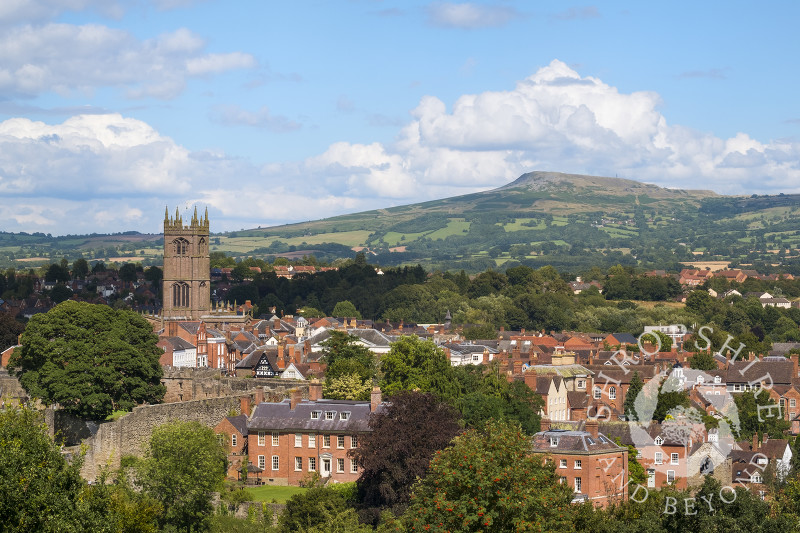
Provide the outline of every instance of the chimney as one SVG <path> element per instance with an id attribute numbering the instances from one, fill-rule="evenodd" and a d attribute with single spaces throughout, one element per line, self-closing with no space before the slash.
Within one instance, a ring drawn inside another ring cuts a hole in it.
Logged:
<path id="1" fill-rule="evenodd" d="M 260 404 L 264 402 L 264 394 L 263 387 L 260 387 L 255 390 L 255 401 L 256 405 Z"/>
<path id="2" fill-rule="evenodd" d="M 250 396 L 241 396 L 240 399 L 240 413 L 248 417 L 250 416 Z"/>
<path id="3" fill-rule="evenodd" d="M 751 451 L 755 452 L 756 451 L 758 450 L 758 434 L 754 432 L 752 439 Z"/>
<path id="4" fill-rule="evenodd" d="M 549 431 L 551 428 L 551 423 L 550 419 L 545 417 L 541 419 L 541 431 Z"/>
<path id="5" fill-rule="evenodd" d="M 799 367 L 800 354 L 790 354 L 790 358 L 793 364 L 793 371 L 792 378 L 797 378 L 799 374 L 797 373 L 799 372 L 798 365 Z"/>
<path id="6" fill-rule="evenodd" d="M 593 363 L 594 357 L 594 350 L 590 350 L 588 362 L 589 365 L 595 364 Z"/>
<path id="7" fill-rule="evenodd" d="M 373 387 L 371 394 L 371 399 L 370 412 L 375 412 L 379 406 L 382 402 L 382 393 L 380 388 L 376 386 L 377 387 Z"/>
<path id="8" fill-rule="evenodd" d="M 322 399 L 322 385 L 318 379 L 313 379 L 309 385 L 309 401 L 317 401 Z"/>
<path id="9" fill-rule="evenodd" d="M 302 394 L 299 389 L 295 389 L 291 391 L 290 400 L 290 410 L 295 410 L 296 406 L 302 401 Z"/>
<path id="10" fill-rule="evenodd" d="M 589 433 L 593 439 L 598 439 L 599 424 L 597 420 L 598 419 L 590 418 L 585 421 L 585 431 Z"/>

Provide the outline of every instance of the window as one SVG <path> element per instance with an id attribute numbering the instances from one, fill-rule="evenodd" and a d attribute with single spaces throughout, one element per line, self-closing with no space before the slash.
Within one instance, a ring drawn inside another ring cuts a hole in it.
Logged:
<path id="1" fill-rule="evenodd" d="M 311 419 L 314 420 L 319 419 L 320 417 L 320 411 L 312 411 L 311 414 Z"/>
<path id="2" fill-rule="evenodd" d="M 593 395 L 594 399 L 600 399 L 602 393 L 600 387 L 596 386 L 593 389 Z"/>
<path id="3" fill-rule="evenodd" d="M 559 439 L 560 438 L 551 436 L 550 439 L 550 447 L 557 447 L 559 443 Z"/>
<path id="4" fill-rule="evenodd" d="M 580 493 L 581 489 L 582 481 L 580 477 L 576 477 L 574 481 L 575 485 L 574 486 L 574 490 L 576 493 Z"/>
<path id="5" fill-rule="evenodd" d="M 655 464 L 657 464 L 659 465 L 663 463 L 663 456 L 662 452 L 655 452 L 654 460 Z"/>
<path id="6" fill-rule="evenodd" d="M 585 389 L 586 383 L 587 382 L 583 379 L 578 379 L 577 382 L 577 388 L 580 389 Z"/>
<path id="7" fill-rule="evenodd" d="M 574 463 L 574 469 L 581 469 L 582 467 L 582 461 L 580 460 L 575 460 Z"/>
<path id="8" fill-rule="evenodd" d="M 302 465 L 303 461 L 302 457 L 295 457 L 295 471 L 301 471 L 302 469 Z"/>
<path id="9" fill-rule="evenodd" d="M 345 439 L 344 435 L 338 435 L 337 438 L 337 448 L 342 449 L 344 448 L 345 444 Z"/>
<path id="10" fill-rule="evenodd" d="M 316 435 L 314 434 L 309 434 L 308 439 L 308 447 L 311 448 L 315 448 L 316 446 Z"/>
<path id="11" fill-rule="evenodd" d="M 272 446 L 278 446 L 279 444 L 279 434 L 274 432 L 272 434 Z"/>
<path id="12" fill-rule="evenodd" d="M 609 390 L 609 399 L 616 399 L 617 394 L 616 387 L 612 386 L 611 386 Z"/>
<path id="13" fill-rule="evenodd" d="M 671 453 L 671 457 L 670 464 L 675 465 L 679 464 L 679 454 L 677 453 Z"/>
<path id="14" fill-rule="evenodd" d="M 258 434 L 258 445 L 261 446 L 265 446 L 265 432 L 261 431 L 259 431 Z"/>
<path id="15" fill-rule="evenodd" d="M 358 437 L 354 435 L 352 436 L 351 437 L 351 448 L 355 448 L 358 446 L 357 441 Z"/>
<path id="16" fill-rule="evenodd" d="M 331 439 L 329 434 L 327 434 L 322 436 L 322 446 L 325 448 L 329 448 L 331 443 Z"/>
<path id="17" fill-rule="evenodd" d="M 265 456 L 263 455 L 258 455 L 258 466 L 262 471 L 265 467 Z"/>
<path id="18" fill-rule="evenodd" d="M 714 383 L 717 384 L 721 383 L 721 377 L 719 376 L 715 376 L 714 379 Z"/>
<path id="19" fill-rule="evenodd" d="M 779 401 L 779 405 L 781 410 L 783 410 L 785 407 L 785 400 L 784 398 L 780 398 Z"/>
<path id="20" fill-rule="evenodd" d="M 340 420 L 348 420 L 350 416 L 350 412 L 340 412 L 340 416 L 339 414 Z"/>
<path id="21" fill-rule="evenodd" d="M 675 479 L 675 471 L 673 470 L 668 470 L 667 473 L 667 483 L 674 483 Z"/>
<path id="22" fill-rule="evenodd" d="M 298 434 L 300 433 L 296 434 L 295 435 L 295 447 L 301 447 L 302 445 L 302 434 Z"/>
<path id="23" fill-rule="evenodd" d="M 564 484 L 567 482 L 567 478 L 564 476 L 560 476 L 559 479 L 559 483 Z"/>
<path id="24" fill-rule="evenodd" d="M 567 468 L 567 460 L 565 459 L 561 459 L 560 462 L 560 468 Z"/>
<path id="25" fill-rule="evenodd" d="M 174 240 L 172 244 L 173 244 L 173 250 L 175 255 L 184 255 L 188 254 L 189 243 L 186 239 L 180 238 Z"/>
<path id="26" fill-rule="evenodd" d="M 789 399 L 789 407 L 791 408 L 795 408 L 796 406 L 796 399 L 792 398 L 793 399 Z"/>
<path id="27" fill-rule="evenodd" d="M 659 436 L 657 436 L 654 440 L 655 445 L 657 446 L 661 446 L 663 443 L 663 439 Z"/>
<path id="28" fill-rule="evenodd" d="M 759 484 L 763 482 L 763 479 L 759 472 L 755 472 L 751 477 L 751 479 L 753 483 L 757 483 Z"/>
<path id="29" fill-rule="evenodd" d="M 357 473 L 358 471 L 358 465 L 356 460 L 354 459 L 350 459 L 351 471 L 351 473 Z"/>
<path id="30" fill-rule="evenodd" d="M 341 458 L 337 458 L 337 473 L 344 473 L 345 465 L 345 459 Z"/>
<path id="31" fill-rule="evenodd" d="M 189 285 L 185 283 L 180 282 L 172 285 L 172 289 L 173 307 L 189 307 Z"/>
<path id="32" fill-rule="evenodd" d="M 310 472 L 316 471 L 316 459 L 315 457 L 312 457 L 308 458 L 308 471 L 312 471 Z"/>
<path id="33" fill-rule="evenodd" d="M 734 384 L 733 386 L 733 390 L 736 391 L 740 391 L 741 389 L 741 388 L 740 384 Z"/>
<path id="34" fill-rule="evenodd" d="M 236 434 L 232 434 L 231 437 L 231 446 L 236 447 L 238 441 L 237 436 Z"/>
<path id="35" fill-rule="evenodd" d="M 333 411 L 326 411 L 325 414 L 325 420 L 333 420 L 335 416 L 335 412 Z"/>

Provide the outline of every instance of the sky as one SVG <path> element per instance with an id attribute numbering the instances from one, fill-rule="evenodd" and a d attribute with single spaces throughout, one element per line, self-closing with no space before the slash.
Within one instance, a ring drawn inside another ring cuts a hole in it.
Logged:
<path id="1" fill-rule="evenodd" d="M 42 232 L 57 235 L 133 231 L 160 233 L 165 207 L 186 212 L 194 206 L 209 209 L 212 232 L 277 225 L 493 189 L 535 170 L 622 177 L 674 188 L 709 189 L 722 194 L 770 194 L 800 192 L 800 69 L 796 68 L 800 39 L 800 2 L 606 2 L 595 4 L 523 1 L 473 2 L 362 0 L 276 2 L 268 0 L 1 0 L 0 5 L 0 231 Z"/>

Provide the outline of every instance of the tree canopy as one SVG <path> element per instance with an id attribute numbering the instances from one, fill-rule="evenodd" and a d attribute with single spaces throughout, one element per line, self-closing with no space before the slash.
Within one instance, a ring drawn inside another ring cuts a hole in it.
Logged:
<path id="1" fill-rule="evenodd" d="M 198 422 L 171 422 L 158 427 L 152 433 L 146 457 L 138 467 L 139 480 L 145 493 L 159 503 L 163 509 L 159 519 L 162 529 L 166 524 L 187 531 L 197 531 L 205 528 L 212 510 L 211 494 L 221 488 L 227 469 L 227 456 L 226 451 L 211 428 L 204 426 Z"/>
<path id="2" fill-rule="evenodd" d="M 397 514 L 403 511 L 408 503 L 413 483 L 426 475 L 429 463 L 434 454 L 448 445 L 454 436 L 460 433 L 459 412 L 430 393 L 403 391 L 394 395 L 385 409 L 372 415 L 369 423 L 372 431 L 360 437 L 359 447 L 351 453 L 363 469 L 357 483 L 359 500 L 372 520 L 376 519 L 377 511 L 388 509 Z"/>
<path id="3" fill-rule="evenodd" d="M 158 358 L 162 352 L 157 346 L 157 338 L 148 322 L 133 312 L 113 309 L 107 306 L 71 301 L 65 301 L 46 313 L 35 315 L 29 322 L 21 338 L 21 348 L 15 351 L 9 365 L 28 394 L 51 404 L 58 403 L 68 412 L 86 419 L 103 419 L 115 410 L 129 410 L 139 403 L 159 403 L 166 392 L 160 381 L 162 373 Z"/>
<path id="4" fill-rule="evenodd" d="M 408 525 L 417 531 L 425 530 L 434 532 L 457 531 L 465 532 L 476 531 L 573 531 L 570 505 L 573 495 L 570 487 L 560 483 L 553 464 L 545 461 L 543 456 L 530 454 L 530 440 L 515 423 L 491 421 L 482 428 L 470 430 L 454 439 L 452 446 L 437 453 L 431 463 L 428 475 L 414 486 L 411 506 L 406 515 Z"/>

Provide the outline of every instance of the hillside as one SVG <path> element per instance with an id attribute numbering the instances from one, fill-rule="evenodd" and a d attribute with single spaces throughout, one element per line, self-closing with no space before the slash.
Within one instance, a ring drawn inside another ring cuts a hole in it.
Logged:
<path id="1" fill-rule="evenodd" d="M 737 197 L 716 195 L 713 191 L 669 189 L 625 179 L 533 171 L 504 186 L 494 190 L 414 204 L 333 217 L 329 219 L 214 235 L 211 249 L 238 256 L 270 257 L 279 255 L 296 258 L 311 254 L 325 260 L 351 256 L 354 250 L 366 250 L 377 263 L 387 265 L 418 263 L 430 268 L 478 270 L 520 263 L 536 266 L 548 264 L 571 270 L 619 263 L 661 268 L 679 268 L 680 262 L 719 261 L 748 264 L 755 263 L 794 268 L 800 240 L 797 229 L 800 218 L 800 195 Z M 79 250 L 88 258 L 113 258 L 121 255 L 159 264 L 159 236 L 133 234 L 50 239 L 38 238 L 39 242 L 20 246 L 12 234 L 0 234 L 0 260 L 8 266 L 9 258 L 3 261 L 3 253 L 12 252 L 16 264 L 32 256 L 47 260 L 64 254 L 71 258 Z"/>

